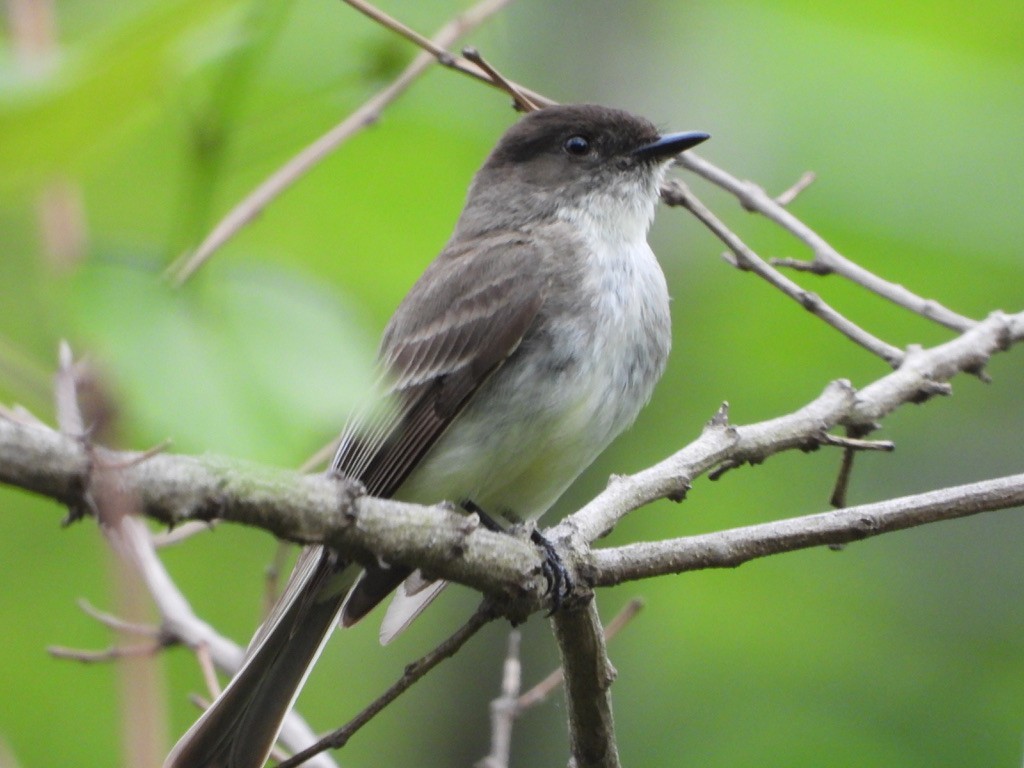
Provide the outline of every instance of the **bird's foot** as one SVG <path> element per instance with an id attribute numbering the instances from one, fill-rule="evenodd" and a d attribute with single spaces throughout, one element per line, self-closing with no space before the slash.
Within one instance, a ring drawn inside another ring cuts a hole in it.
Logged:
<path id="1" fill-rule="evenodd" d="M 563 601 L 571 595 L 575 586 L 570 573 L 566 567 L 553 543 L 535 528 L 531 533 L 531 541 L 541 548 L 545 554 L 545 559 L 541 570 L 546 582 L 548 592 L 552 598 L 552 607 L 547 615 L 550 616 L 559 610 L 563 605 Z"/>
<path id="2" fill-rule="evenodd" d="M 552 615 L 562 607 L 563 603 L 572 593 L 575 585 L 570 574 L 553 543 L 534 527 L 530 535 L 531 541 L 543 550 L 545 557 L 540 570 L 545 580 L 547 593 L 552 596 L 552 609 L 547 615 Z M 475 513 L 479 518 L 482 525 L 490 531 L 505 533 L 509 532 L 472 500 L 466 499 L 460 505 L 468 512 Z"/>

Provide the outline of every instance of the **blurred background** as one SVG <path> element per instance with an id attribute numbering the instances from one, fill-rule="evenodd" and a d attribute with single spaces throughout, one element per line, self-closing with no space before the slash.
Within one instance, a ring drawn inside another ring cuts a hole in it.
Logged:
<path id="1" fill-rule="evenodd" d="M 9 0 L 0 56 L 0 403 L 20 403 L 52 424 L 51 379 L 60 338 L 91 359 L 117 409 L 117 442 L 140 449 L 169 438 L 178 453 L 219 453 L 293 468 L 334 435 L 362 387 L 377 337 L 393 308 L 450 233 L 472 174 L 514 115 L 504 96 L 445 70 L 432 71 L 385 114 L 278 200 L 180 291 L 168 288 L 160 274 L 258 181 L 386 84 L 415 54 L 411 46 L 334 1 L 149 0 L 131 2 Z M 778 194 L 809 169 L 820 177 L 792 208 L 844 253 L 869 269 L 970 316 L 1024 307 L 1021 204 L 1024 193 L 1024 4 L 1016 0 L 878 2 L 809 4 L 790 0 L 663 2 L 522 0 L 466 39 L 506 74 L 559 101 L 594 101 L 642 112 L 667 129 L 702 129 L 714 137 L 699 153 Z M 602 591 L 597 598 L 606 620 L 635 595 L 648 607 L 611 646 L 621 755 L 626 765 L 733 766 L 1020 766 L 1024 739 L 1024 520 L 1008 511 L 885 536 L 835 552 L 822 549 L 769 558 L 732 571 L 685 574 Z M 62 509 L 45 500 L 0 487 L 0 562 L 4 571 L 0 764 L 32 767 L 132 765 L 124 730 L 163 750 L 196 716 L 186 694 L 204 689 L 193 655 L 175 648 L 120 679 L 116 667 L 52 660 L 47 644 L 103 648 L 116 640 L 75 606 L 79 597 L 113 612 L 135 612 L 107 546 L 89 521 L 61 531 Z M 839 376 L 861 386 L 886 373 L 885 367 L 761 282 L 724 264 L 720 245 L 682 211 L 661 209 L 651 236 L 674 295 L 675 347 L 668 372 L 636 427 L 616 443 L 558 504 L 562 514 L 599 492 L 609 474 L 638 471 L 690 441 L 724 399 L 736 424 L 772 417 L 803 405 Z M 900 409 L 876 436 L 897 443 L 895 454 L 859 457 L 849 502 L 859 503 L 1022 471 L 1024 354 L 1016 350 L 993 360 L 990 385 L 962 376 L 953 397 Z M 340 758 L 345 765 L 469 765 L 488 751 L 488 700 L 497 695 L 508 626 L 495 624 L 354 738 Z M 658 503 L 633 515 L 606 541 L 609 545 L 720 529 L 825 510 L 839 453 L 788 454 L 696 485 L 685 504 Z M 381 650 L 374 618 L 333 639 L 299 702 L 317 730 L 343 723 L 465 618 L 477 600 L 458 587 L 398 642 Z M 167 565 L 199 614 L 243 644 L 259 619 L 265 571 L 277 544 L 266 534 L 226 526 L 164 552 Z M 897 345 L 941 343 L 950 334 L 833 278 L 798 278 L 868 329 Z M 559 697 L 525 715 L 514 734 L 513 765 L 563 765 L 568 747 Z M 797 242 L 695 179 L 694 189 L 763 256 L 807 256 Z M 557 653 L 545 621 L 536 616 L 523 627 L 524 679 L 529 686 L 554 668 Z M 466 1 L 388 2 L 383 7 L 428 35 L 466 6 Z M 152 710 L 118 703 L 145 681 Z"/>

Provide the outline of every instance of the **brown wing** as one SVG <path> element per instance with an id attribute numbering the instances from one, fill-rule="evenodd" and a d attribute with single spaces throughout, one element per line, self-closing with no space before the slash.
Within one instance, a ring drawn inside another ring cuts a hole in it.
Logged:
<path id="1" fill-rule="evenodd" d="M 360 480 L 372 495 L 387 497 L 393 494 L 455 418 L 484 381 L 514 352 L 537 316 L 544 299 L 546 283 L 541 255 L 528 239 L 517 233 L 499 233 L 464 244 L 453 243 L 435 259 L 399 306 L 386 329 L 380 349 L 380 359 L 386 375 L 390 377 L 393 410 L 378 423 L 353 425 L 347 430 L 334 464 L 336 470 Z"/>
<path id="2" fill-rule="evenodd" d="M 383 337 L 380 355 L 386 373 L 392 377 L 396 412 L 383 418 L 385 423 L 347 429 L 334 468 L 362 481 L 370 494 L 385 497 L 392 495 L 465 406 L 475 392 L 517 348 L 537 317 L 546 292 L 543 263 L 536 247 L 520 235 L 504 233 L 463 245 L 452 244 L 436 258 L 397 309 Z M 391 592 L 411 573 L 408 567 L 369 566 L 348 597 L 342 613 L 342 624 L 353 625 Z"/>

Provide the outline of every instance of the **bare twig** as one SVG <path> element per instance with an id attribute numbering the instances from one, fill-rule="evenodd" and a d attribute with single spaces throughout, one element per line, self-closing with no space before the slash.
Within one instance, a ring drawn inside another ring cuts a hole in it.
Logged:
<path id="1" fill-rule="evenodd" d="M 270 176 L 225 215 L 201 244 L 181 261 L 171 265 L 167 273 L 176 285 L 182 284 L 209 259 L 211 255 L 264 210 L 266 206 L 325 157 L 353 135 L 376 121 L 385 107 L 396 99 L 442 55 L 451 58 L 444 49 L 461 36 L 482 23 L 506 6 L 512 0 L 484 0 L 444 26 L 430 42 L 394 20 L 390 28 L 408 37 L 431 52 L 421 54 L 390 84 L 375 95 L 340 123 L 308 146 Z M 369 6 L 356 0 L 346 0 L 351 5 L 365 11 Z"/>
<path id="2" fill-rule="evenodd" d="M 517 714 L 542 702 L 556 689 L 562 684 L 563 674 L 561 666 L 519 697 L 517 703 Z M 643 599 L 633 597 L 605 627 L 604 632 L 606 642 L 610 641 L 636 617 L 644 606 Z"/>
<path id="3" fill-rule="evenodd" d="M 152 542 L 157 549 L 178 544 L 189 539 L 193 536 L 202 533 L 208 532 L 219 524 L 217 520 L 209 521 L 188 521 L 177 527 L 167 531 L 152 533 Z"/>
<path id="4" fill-rule="evenodd" d="M 957 372 L 981 370 L 991 355 L 1024 339 L 1024 312 L 1008 316 L 997 311 L 957 338 L 927 350 L 910 349 L 902 367 L 855 392 L 848 381 L 832 382 L 817 399 L 791 414 L 755 424 L 732 428 L 718 418 L 707 425 L 699 439 L 658 464 L 631 476 L 615 477 L 604 492 L 546 534 L 555 541 L 594 541 L 612 528 L 623 515 L 653 500 L 683 495 L 695 478 L 728 461 L 733 465 L 746 462 L 760 462 L 777 451 L 802 447 L 825 431 L 841 425 L 856 430 L 852 434 L 857 438 L 878 427 L 877 423 L 903 403 L 917 402 L 935 392 L 935 385 L 949 381 Z"/>
<path id="5" fill-rule="evenodd" d="M 476 48 L 467 47 L 463 49 L 463 57 L 475 64 L 485 71 L 497 85 L 507 92 L 512 98 L 518 110 L 524 112 L 530 112 L 538 110 L 540 106 L 534 102 L 517 86 L 507 79 L 482 56 Z"/>
<path id="6" fill-rule="evenodd" d="M 823 545 L 839 545 L 893 531 L 939 521 L 1024 505 L 1024 474 L 1011 476 L 817 514 L 702 535 L 645 543 L 634 544 L 591 552 L 591 564 L 596 570 L 595 586 L 609 586 L 627 581 L 692 570 L 725 567 L 732 568 L 756 558 Z"/>
<path id="7" fill-rule="evenodd" d="M 125 621 L 121 618 L 100 610 L 84 599 L 79 599 L 77 603 L 81 610 L 95 620 L 109 628 L 122 633 L 139 635 L 151 637 L 159 637 L 161 633 L 159 627 L 151 625 Z"/>
<path id="8" fill-rule="evenodd" d="M 511 747 L 511 735 L 515 719 L 528 709 L 541 703 L 555 690 L 561 687 L 564 677 L 561 665 L 526 692 L 519 695 L 521 672 L 519 660 L 519 633 L 514 629 L 510 634 L 502 685 L 502 695 L 491 702 L 491 717 L 492 733 L 490 754 L 477 763 L 478 768 L 503 768 L 508 765 Z M 604 638 L 606 642 L 610 641 L 635 618 L 643 607 L 643 600 L 633 597 L 604 628 Z"/>
<path id="9" fill-rule="evenodd" d="M 105 663 L 131 657 L 151 657 L 165 649 L 165 643 L 151 642 L 127 645 L 113 646 L 99 650 L 91 650 L 77 649 L 60 646 L 47 646 L 47 652 L 55 658 L 78 661 L 84 663 Z"/>
<path id="10" fill-rule="evenodd" d="M 753 272 L 850 339 L 870 352 L 880 357 L 893 367 L 899 366 L 904 354 L 897 348 L 872 335 L 839 313 L 815 294 L 804 289 L 772 267 L 760 257 L 726 226 L 679 180 L 671 180 L 664 184 L 661 190 L 662 198 L 667 204 L 685 207 L 726 245 L 735 257 L 735 264 L 741 269 Z"/>
<path id="11" fill-rule="evenodd" d="M 822 437 L 822 443 L 827 445 L 847 448 L 854 451 L 870 451 L 891 452 L 895 449 L 895 445 L 892 441 L 884 440 L 867 440 L 846 436 L 840 436 L 827 433 L 824 433 Z"/>
<path id="12" fill-rule="evenodd" d="M 142 514 L 167 522 L 216 517 L 261 527 L 281 538 L 301 543 L 324 542 L 350 557 L 381 557 L 388 561 L 421 567 L 436 576 L 465 584 L 495 596 L 514 597 L 517 611 L 550 606 L 540 574 L 540 555 L 529 543 L 471 526 L 465 517 L 445 507 L 426 507 L 360 496 L 356 489 L 334 478 L 250 466 L 209 457 L 199 458 L 163 454 L 117 472 L 119 482 L 138 496 Z M 725 463 L 760 462 L 782 450 L 805 449 L 821 439 L 822 432 L 838 426 L 870 428 L 902 404 L 919 401 L 959 372 L 980 370 L 992 355 L 1024 339 L 1024 313 L 1008 316 L 997 312 L 950 342 L 928 349 L 911 349 L 902 367 L 856 392 L 848 382 L 834 382 L 813 402 L 791 414 L 751 425 L 731 426 L 717 417 L 697 440 L 664 461 L 635 475 L 615 478 L 604 492 L 546 534 L 569 552 L 577 552 L 615 526 L 622 516 L 658 498 L 679 498 L 696 478 Z M 0 418 L 0 480 L 75 505 L 82 505 L 91 463 L 81 442 L 45 428 Z M 182 640 L 191 645 L 200 638 L 184 635 Z M 161 607 L 164 617 L 178 608 Z"/>
<path id="13" fill-rule="evenodd" d="M 490 705 L 491 725 L 491 749 L 489 754 L 476 763 L 477 768 L 507 768 L 511 752 L 511 740 L 513 724 L 518 712 L 518 699 L 521 683 L 521 664 L 519 654 L 521 635 L 518 630 L 513 629 L 509 634 L 507 655 L 504 662 L 500 697 L 492 700 Z"/>
<path id="14" fill-rule="evenodd" d="M 807 245 L 814 255 L 809 270 L 821 274 L 836 273 L 896 304 L 958 332 L 965 331 L 974 325 L 975 321 L 952 311 L 932 300 L 921 297 L 901 286 L 883 279 L 842 256 L 828 242 L 786 209 L 784 203 L 772 198 L 760 186 L 748 181 L 742 181 L 690 151 L 678 157 L 678 164 L 733 194 L 746 210 L 759 213 L 791 233 Z M 793 261 L 784 261 L 784 265 L 791 266 Z"/>
<path id="15" fill-rule="evenodd" d="M 219 696 L 222 691 L 219 681 L 216 674 L 216 665 L 211 655 L 209 646 L 205 643 L 201 643 L 194 649 L 195 655 L 203 677 L 208 692 L 212 700 Z M 207 703 L 204 709 L 210 705 Z"/>
<path id="16" fill-rule="evenodd" d="M 774 199 L 777 204 L 782 206 L 786 206 L 790 204 L 805 190 L 816 180 L 816 174 L 811 171 L 807 171 L 788 189 L 776 196 Z"/>
<path id="17" fill-rule="evenodd" d="M 435 667 L 442 661 L 452 656 L 474 635 L 484 626 L 497 616 L 485 602 L 464 625 L 431 651 L 406 667 L 401 678 L 345 725 L 328 734 L 312 745 L 279 764 L 278 768 L 295 768 L 311 758 L 329 749 L 339 749 L 359 730 L 382 710 Z"/>
<path id="18" fill-rule="evenodd" d="M 292 548 L 291 544 L 282 541 L 276 546 L 274 556 L 265 569 L 265 579 L 263 615 L 265 619 L 269 616 L 279 597 L 279 587 L 280 577 Z"/>
<path id="19" fill-rule="evenodd" d="M 342 0 L 349 5 L 363 13 L 382 26 L 397 33 L 436 58 L 438 63 L 450 69 L 507 92 L 506 86 L 494 78 L 491 73 L 477 63 L 462 57 L 455 56 L 446 50 L 446 45 L 437 44 L 437 38 L 431 41 L 364 0 Z M 542 95 L 517 83 L 505 81 L 516 91 L 524 96 L 535 105 L 542 107 L 556 103 Z"/>

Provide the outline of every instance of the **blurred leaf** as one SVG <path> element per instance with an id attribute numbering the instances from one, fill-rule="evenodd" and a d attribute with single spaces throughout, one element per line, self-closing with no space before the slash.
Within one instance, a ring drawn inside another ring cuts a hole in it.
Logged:
<path id="1" fill-rule="evenodd" d="M 181 291 L 167 287 L 157 272 L 134 263 L 96 259 L 75 279 L 71 304 L 74 327 L 100 353 L 141 432 L 151 442 L 170 437 L 179 451 L 221 451 L 273 463 L 295 465 L 343 426 L 345 417 L 371 386 L 373 346 L 341 299 L 318 285 L 272 267 L 213 269 L 207 280 Z"/>
<path id="2" fill-rule="evenodd" d="M 230 0 L 179 0 L 170 3 L 156 4 L 139 14 L 128 17 L 99 37 L 62 52 L 49 73 L 42 77 L 23 73 L 10 58 L 0 75 L 0 170 L 0 195 L 58 171 L 80 170 L 80 161 L 103 148 L 104 143 L 138 119 L 153 115 L 167 91 L 168 84 L 176 82 L 186 69 L 195 65 L 187 50 L 179 47 L 186 33 L 197 38 L 204 24 L 223 28 L 224 15 L 238 6 Z"/>

